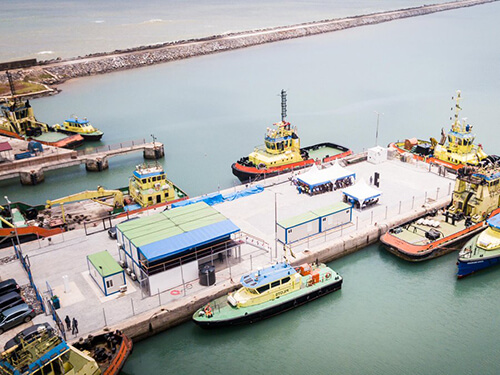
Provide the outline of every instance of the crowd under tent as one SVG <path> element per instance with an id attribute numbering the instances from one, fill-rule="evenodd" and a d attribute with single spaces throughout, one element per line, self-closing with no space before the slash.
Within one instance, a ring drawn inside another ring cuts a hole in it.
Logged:
<path id="1" fill-rule="evenodd" d="M 347 188 L 343 191 L 344 197 L 344 201 L 352 204 L 356 208 L 360 208 L 362 209 L 366 207 L 377 203 L 382 193 L 381 191 L 368 185 L 363 179 L 354 185 Z"/>
<path id="2" fill-rule="evenodd" d="M 141 287 L 146 294 L 154 294 L 197 279 L 200 267 L 207 263 L 213 263 L 214 258 L 223 260 L 225 256 L 231 256 L 233 249 L 239 250 L 241 243 L 234 240 L 232 235 L 240 231 L 238 227 L 215 209 L 204 202 L 200 202 L 165 211 L 161 213 L 135 220 L 128 221 L 117 225 L 117 240 L 120 247 L 119 254 L 124 266 L 133 278 L 140 280 Z"/>
<path id="3" fill-rule="evenodd" d="M 352 209 L 351 205 L 343 202 L 338 203 L 307 212 L 297 216 L 282 220 L 277 223 L 277 240 L 283 244 L 288 244 L 293 243 L 351 222 L 352 218 Z"/>
<path id="4" fill-rule="evenodd" d="M 311 195 L 328 191 L 336 190 L 340 188 L 344 188 L 353 184 L 356 176 L 355 173 L 343 167 L 337 161 L 332 167 L 321 169 L 314 165 L 305 173 L 296 177 L 296 181 L 295 182 L 299 191 L 307 193 Z"/>
<path id="5" fill-rule="evenodd" d="M 101 252 L 92 254 L 87 256 L 87 261 L 89 273 L 92 278 L 104 294 L 106 297 L 125 289 L 126 282 L 124 270 L 120 266 L 113 257 L 109 254 L 107 250 Z"/>

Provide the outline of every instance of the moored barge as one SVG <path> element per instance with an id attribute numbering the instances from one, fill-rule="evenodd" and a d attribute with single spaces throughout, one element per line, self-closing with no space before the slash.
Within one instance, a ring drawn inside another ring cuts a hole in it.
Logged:
<path id="1" fill-rule="evenodd" d="M 485 228 L 485 220 L 500 212 L 500 168 L 497 164 L 484 167 L 465 167 L 459 170 L 453 193 L 452 201 L 448 207 L 444 209 L 430 212 L 424 217 L 403 224 L 391 229 L 381 237 L 381 241 L 388 251 L 405 260 L 415 262 L 431 259 L 456 250 L 460 242 L 479 232 Z"/>

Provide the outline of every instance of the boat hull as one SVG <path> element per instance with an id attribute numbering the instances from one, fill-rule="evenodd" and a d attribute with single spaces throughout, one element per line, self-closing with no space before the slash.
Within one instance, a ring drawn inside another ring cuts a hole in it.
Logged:
<path id="1" fill-rule="evenodd" d="M 60 129 L 57 131 L 70 135 L 80 135 L 83 139 L 85 141 L 98 141 L 102 139 L 103 133 L 102 132 L 90 133 L 82 133 L 74 132 L 62 129 Z"/>
<path id="2" fill-rule="evenodd" d="M 240 315 L 230 319 L 218 320 L 214 317 L 213 319 L 206 321 L 194 320 L 195 323 L 202 328 L 209 329 L 224 327 L 250 324 L 269 318 L 287 311 L 323 296 L 341 289 L 343 279 L 341 278 L 333 282 L 312 290 L 310 293 L 302 294 L 296 298 L 288 300 L 284 302 L 274 304 L 267 308 L 250 313 Z"/>
<path id="3" fill-rule="evenodd" d="M 412 262 L 418 262 L 433 259 L 451 252 L 458 250 L 455 245 L 464 241 L 485 228 L 485 221 L 483 221 L 465 229 L 424 245 L 414 245 L 400 239 L 393 235 L 390 231 L 385 233 L 380 239 L 386 250 L 400 258 Z"/>
<path id="4" fill-rule="evenodd" d="M 458 267 L 457 276 L 458 278 L 462 278 L 476 272 L 499 264 L 500 262 L 500 255 L 494 256 L 496 257 L 478 259 L 464 260 L 459 259 L 457 263 Z"/>
<path id="5" fill-rule="evenodd" d="M 101 369 L 103 375 L 118 375 L 128 357 L 132 351 L 133 347 L 132 340 L 119 331 L 111 333 L 106 333 L 95 336 L 90 336 L 82 342 L 76 343 L 73 345 L 79 350 L 86 350 L 92 353 L 95 348 L 104 348 L 112 353 L 112 359 L 101 363 L 95 358 Z M 116 348 L 109 348 L 110 337 L 111 338 L 120 345 Z"/>
<path id="6" fill-rule="evenodd" d="M 299 162 L 287 164 L 277 167 L 261 169 L 254 166 L 247 166 L 243 165 L 238 162 L 232 164 L 232 172 L 241 182 L 254 181 L 261 178 L 272 177 L 281 174 L 298 170 L 309 167 L 318 162 L 315 159 L 311 158 Z M 352 154 L 352 150 L 342 146 L 331 143 L 322 143 L 303 148 L 302 151 L 308 151 L 314 149 L 314 148 L 327 147 L 333 148 L 341 151 L 339 154 L 323 158 L 321 162 L 327 162 L 346 157 Z"/>

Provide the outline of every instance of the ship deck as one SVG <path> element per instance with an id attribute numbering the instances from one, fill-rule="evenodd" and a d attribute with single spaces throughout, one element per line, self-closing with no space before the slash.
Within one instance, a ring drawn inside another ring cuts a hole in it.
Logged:
<path id="1" fill-rule="evenodd" d="M 444 216 L 440 211 L 435 217 L 429 216 L 428 219 L 440 224 L 436 227 L 429 225 L 421 224 L 414 221 L 402 226 L 398 227 L 401 231 L 397 234 L 397 230 L 392 232 L 393 236 L 406 242 L 413 245 L 428 245 L 431 241 L 426 238 L 426 234 L 429 230 L 433 229 L 437 231 L 441 234 L 439 239 L 446 237 L 465 229 L 465 220 L 456 221 L 455 225 L 451 224 L 451 220 L 446 221 Z"/>
<path id="2" fill-rule="evenodd" d="M 309 156 L 310 158 L 323 160 L 325 157 L 330 156 L 334 156 L 340 154 L 345 151 L 333 147 L 327 146 L 323 146 L 325 147 L 319 147 L 318 149 L 314 149 L 308 150 Z"/>

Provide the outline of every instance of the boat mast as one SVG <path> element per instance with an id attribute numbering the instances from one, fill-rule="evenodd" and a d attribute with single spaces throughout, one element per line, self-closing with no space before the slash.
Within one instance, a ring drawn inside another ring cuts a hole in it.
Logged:
<path id="1" fill-rule="evenodd" d="M 6 73 L 8 80 L 10 88 L 11 94 L 11 96 L 14 101 L 14 105 L 17 106 L 17 98 L 14 83 L 11 75 L 9 71 L 6 71 Z"/>
<path id="2" fill-rule="evenodd" d="M 454 131 L 463 131 L 463 130 L 459 121 L 459 114 L 461 110 L 461 108 L 459 104 L 461 97 L 461 91 L 459 90 L 457 90 L 456 102 L 455 109 L 455 113 L 454 117 L 455 117 L 454 123 L 453 125 Z"/>
<path id="3" fill-rule="evenodd" d="M 285 90 L 283 88 L 281 91 L 281 119 L 284 123 L 287 116 L 287 107 L 286 100 L 287 102 L 286 95 L 287 95 Z"/>

